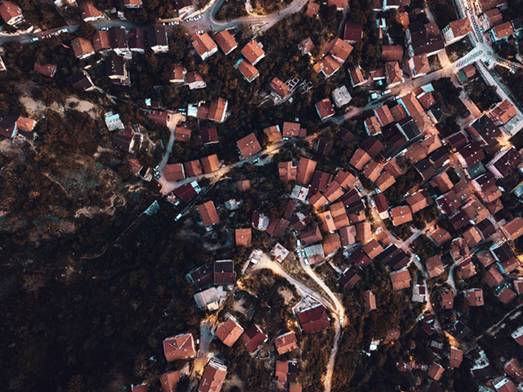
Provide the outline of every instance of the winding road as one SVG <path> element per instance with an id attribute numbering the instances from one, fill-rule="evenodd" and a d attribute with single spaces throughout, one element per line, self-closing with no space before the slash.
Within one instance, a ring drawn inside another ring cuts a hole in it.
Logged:
<path id="1" fill-rule="evenodd" d="M 184 28 L 191 33 L 202 31 L 219 31 L 230 28 L 251 27 L 258 27 L 260 32 L 265 31 L 286 17 L 298 12 L 306 5 L 308 0 L 295 0 L 282 10 L 267 15 L 253 16 L 246 16 L 228 20 L 218 20 L 214 17 L 223 4 L 224 0 L 214 0 L 200 12 L 194 12 L 196 16 L 183 19 L 177 18 L 159 20 L 169 28 L 173 25 L 178 25 Z M 0 34 L 0 45 L 12 42 L 17 42 L 21 44 L 30 44 L 40 40 L 65 33 L 76 33 L 79 29 L 79 24 L 64 26 L 41 32 L 5 34 Z M 134 23 L 126 20 L 115 19 L 113 20 L 107 19 L 100 19 L 90 23 L 98 30 L 108 29 L 112 27 L 122 27 L 130 29 L 138 25 Z"/>
<path id="2" fill-rule="evenodd" d="M 322 294 L 310 288 L 302 282 L 289 275 L 281 266 L 264 253 L 262 253 L 262 257 L 253 267 L 254 270 L 267 269 L 271 270 L 274 274 L 282 277 L 295 287 L 303 297 L 309 296 L 327 308 L 331 313 L 334 319 L 334 326 L 335 332 L 333 344 L 327 365 L 323 381 L 325 392 L 330 392 L 332 388 L 332 381 L 337 353 L 342 334 L 342 330 L 348 323 L 348 319 L 343 305 L 339 299 L 318 275 L 314 271 L 311 267 L 304 262 L 303 258 L 299 257 L 301 267 L 306 274 L 322 289 L 325 294 Z"/>

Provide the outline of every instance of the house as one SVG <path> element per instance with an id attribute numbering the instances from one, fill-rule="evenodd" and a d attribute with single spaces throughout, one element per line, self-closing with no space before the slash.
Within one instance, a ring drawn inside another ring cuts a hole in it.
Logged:
<path id="1" fill-rule="evenodd" d="M 178 16 L 183 18 L 187 16 L 190 12 L 191 13 L 195 11 L 195 2 L 192 0 L 174 0 L 174 5 L 177 11 L 178 15 Z"/>
<path id="2" fill-rule="evenodd" d="M 236 143 L 242 159 L 247 159 L 259 153 L 262 149 L 262 148 L 255 134 L 252 132 L 244 137 L 238 140 Z"/>
<path id="3" fill-rule="evenodd" d="M 335 60 L 342 64 L 347 60 L 353 49 L 352 45 L 345 41 L 339 38 L 334 38 L 333 40 L 329 41 L 326 45 L 325 51 L 329 53 Z"/>
<path id="4" fill-rule="evenodd" d="M 363 26 L 361 23 L 357 23 L 349 20 L 345 23 L 344 30 L 343 39 L 351 44 L 357 43 L 358 42 L 362 40 L 363 36 Z"/>
<path id="5" fill-rule="evenodd" d="M 453 346 L 450 347 L 449 358 L 449 366 L 451 369 L 455 369 L 460 367 L 463 360 L 464 352 L 460 349 L 457 348 Z"/>
<path id="6" fill-rule="evenodd" d="M 57 65 L 55 64 L 43 64 L 36 62 L 35 61 L 33 68 L 34 72 L 35 72 L 41 75 L 49 78 L 53 78 L 55 75 L 57 71 Z"/>
<path id="7" fill-rule="evenodd" d="M 323 244 L 322 243 L 323 248 L 323 252 L 326 257 L 333 255 L 342 247 L 340 237 L 338 233 L 331 233 L 327 235 L 326 234 Z"/>
<path id="8" fill-rule="evenodd" d="M 185 178 L 185 172 L 184 167 L 182 163 L 176 163 L 172 164 L 167 164 L 164 169 L 163 175 L 167 181 L 171 182 L 175 182 L 181 180 Z"/>
<path id="9" fill-rule="evenodd" d="M 192 36 L 192 45 L 195 50 L 202 60 L 204 61 L 218 51 L 218 47 L 214 41 L 208 33 L 197 33 Z"/>
<path id="10" fill-rule="evenodd" d="M 504 225 L 503 224 L 502 228 L 507 238 L 508 239 L 514 241 L 523 235 L 523 218 L 521 217 L 516 217 Z"/>
<path id="11" fill-rule="evenodd" d="M 509 122 L 513 118 L 517 115 L 517 108 L 507 99 L 503 100 L 497 105 L 492 109 L 488 115 L 496 126 L 501 126 Z M 500 131 L 495 137 L 499 137 L 503 134 Z"/>
<path id="12" fill-rule="evenodd" d="M 427 302 L 428 294 L 429 296 L 427 288 L 424 284 L 415 284 L 412 289 L 412 301 L 414 302 L 423 303 Z"/>
<path id="13" fill-rule="evenodd" d="M 432 200 L 428 194 L 425 190 L 421 190 L 410 195 L 405 199 L 406 202 L 409 206 L 413 214 L 427 207 L 431 204 Z"/>
<path id="14" fill-rule="evenodd" d="M 131 392 L 148 392 L 148 385 L 147 383 L 143 383 L 141 384 L 135 385 L 131 385 Z M 173 391 L 165 391 L 168 392 L 175 392 L 175 389 L 171 390 Z M 178 372 L 173 372 L 176 373 Z"/>
<path id="15" fill-rule="evenodd" d="M 167 372 L 162 374 L 159 379 L 162 392 L 176 392 L 177 386 L 179 382 L 181 377 L 181 373 L 177 370 L 178 371 L 173 371 Z M 134 390 L 134 388 L 132 392 L 136 392 Z M 147 392 L 147 389 L 144 391 Z"/>
<path id="16" fill-rule="evenodd" d="M 105 52 L 111 49 L 111 43 L 108 30 L 96 30 L 95 34 L 93 36 L 93 47 L 96 52 Z"/>
<path id="17" fill-rule="evenodd" d="M 307 306 L 307 307 L 297 311 L 297 317 L 303 332 L 308 334 L 313 333 L 317 333 L 322 331 L 326 329 L 330 326 L 330 322 L 326 308 L 322 305 L 318 303 Z"/>
<path id="18" fill-rule="evenodd" d="M 95 89 L 95 86 L 90 76 L 87 72 L 83 70 L 81 73 L 78 73 L 72 77 L 71 77 L 70 81 L 74 88 L 78 90 L 87 91 L 91 91 Z"/>
<path id="19" fill-rule="evenodd" d="M 433 278 L 437 277 L 441 275 L 445 272 L 445 267 L 442 261 L 442 259 L 441 255 L 435 255 L 430 257 L 425 260 L 425 265 L 429 278 Z"/>
<path id="20" fill-rule="evenodd" d="M 264 129 L 263 131 L 266 136 L 269 143 L 276 142 L 280 141 L 282 138 L 282 136 L 279 125 L 274 125 L 276 126 L 271 126 Z"/>
<path id="21" fill-rule="evenodd" d="M 394 122 L 395 122 L 395 120 L 390 109 L 386 104 L 374 109 L 374 116 L 377 120 L 379 122 L 380 128 L 388 125 Z"/>
<path id="22" fill-rule="evenodd" d="M 489 171 L 497 178 L 503 178 L 509 176 L 515 169 L 519 164 L 521 160 L 520 152 L 513 147 L 508 148 L 499 150 L 491 161 L 486 166 Z"/>
<path id="23" fill-rule="evenodd" d="M 366 311 L 369 312 L 377 309 L 376 302 L 376 297 L 374 293 L 370 290 L 366 290 L 363 294 L 363 299 Z"/>
<path id="24" fill-rule="evenodd" d="M 411 277 L 409 272 L 407 268 L 402 270 L 394 271 L 390 273 L 390 278 L 392 283 L 392 287 L 394 291 L 402 290 L 410 287 L 411 283 Z"/>
<path id="25" fill-rule="evenodd" d="M 284 99 L 289 95 L 290 91 L 290 90 L 289 86 L 280 79 L 276 77 L 275 77 L 271 80 L 270 84 L 270 88 L 273 93 L 277 95 L 280 99 Z"/>
<path id="26" fill-rule="evenodd" d="M 302 392 L 302 385 L 299 383 L 295 382 L 291 382 L 289 385 L 289 392 Z"/>
<path id="27" fill-rule="evenodd" d="M 191 333 L 184 334 L 180 334 L 175 336 L 164 339 L 163 344 L 163 348 L 165 357 L 168 362 L 171 362 L 177 360 L 182 360 L 192 358 L 196 356 L 196 352 L 194 339 Z"/>
<path id="28" fill-rule="evenodd" d="M 429 57 L 445 49 L 445 42 L 440 30 L 436 24 L 430 22 L 423 25 L 417 25 L 413 28 L 414 24 L 411 24 L 411 28 L 409 28 L 410 34 L 410 42 L 408 46 L 409 54 L 410 57 L 421 54 L 427 54 Z"/>
<path id="29" fill-rule="evenodd" d="M 251 40 L 242 48 L 241 53 L 242 56 L 253 65 L 256 65 L 259 61 L 265 57 L 265 53 L 263 49 L 263 45 L 254 40 Z"/>
<path id="30" fill-rule="evenodd" d="M 142 7 L 143 5 L 142 0 L 123 0 L 123 6 L 128 9 L 137 9 Z"/>
<path id="31" fill-rule="evenodd" d="M 202 163 L 203 172 L 206 174 L 212 173 L 216 171 L 220 168 L 220 160 L 218 159 L 218 155 L 214 154 L 212 154 L 207 156 L 200 159 L 201 165 Z"/>
<path id="32" fill-rule="evenodd" d="M 436 381 L 439 381 L 443 375 L 445 370 L 443 366 L 435 362 L 433 362 L 429 367 L 428 372 L 428 376 L 432 379 Z"/>
<path id="33" fill-rule="evenodd" d="M 310 54 L 315 47 L 314 43 L 310 37 L 307 37 L 298 44 L 298 48 L 300 51 L 302 55 L 306 55 Z M 313 2 L 309 1 L 309 5 Z"/>
<path id="34" fill-rule="evenodd" d="M 467 35 L 472 32 L 472 27 L 469 18 L 465 17 L 465 18 L 452 21 L 444 28 L 442 32 L 445 39 L 447 46 L 463 38 Z"/>
<path id="35" fill-rule="evenodd" d="M 345 85 L 343 85 L 333 90 L 332 94 L 332 98 L 335 104 L 338 108 L 347 105 L 352 99 L 352 97 L 350 93 Z"/>
<path id="36" fill-rule="evenodd" d="M 382 51 L 381 56 L 384 62 L 390 62 L 392 61 L 401 62 L 403 58 L 403 49 L 402 45 L 383 45 L 382 47 Z"/>
<path id="37" fill-rule="evenodd" d="M 404 80 L 403 76 L 403 72 L 400 66 L 399 62 L 395 61 L 385 62 L 385 71 L 387 83 L 388 87 L 391 88 L 403 82 Z"/>
<path id="38" fill-rule="evenodd" d="M 82 18 L 84 22 L 91 22 L 104 17 L 104 14 L 90 1 L 83 1 L 80 5 L 81 14 L 81 18 Z"/>
<path id="39" fill-rule="evenodd" d="M 322 122 L 329 118 L 333 116 L 334 116 L 335 112 L 331 101 L 329 98 L 325 98 L 315 104 L 316 111 Z"/>
<path id="40" fill-rule="evenodd" d="M 129 85 L 130 83 L 128 71 L 127 66 L 127 61 L 123 57 L 118 55 L 112 52 L 107 58 L 105 64 L 107 77 L 115 83 L 122 85 Z"/>
<path id="41" fill-rule="evenodd" d="M 320 4 L 319 4 L 313 0 L 309 0 L 307 6 L 305 13 L 306 16 L 313 18 L 317 17 L 319 13 L 320 9 Z"/>
<path id="42" fill-rule="evenodd" d="M 316 72 L 321 72 L 325 78 L 329 78 L 333 75 L 341 68 L 342 64 L 331 55 L 326 55 L 322 60 L 313 67 Z"/>
<path id="43" fill-rule="evenodd" d="M 206 83 L 203 78 L 198 72 L 193 71 L 186 74 L 185 78 L 185 82 L 189 88 L 190 90 L 201 89 L 205 88 L 206 87 Z"/>
<path id="44" fill-rule="evenodd" d="M 372 157 L 365 151 L 363 149 L 358 147 L 352 156 L 349 162 L 356 170 L 361 171 L 365 165 L 371 161 Z"/>
<path id="45" fill-rule="evenodd" d="M 139 53 L 141 54 L 145 53 L 146 48 L 145 43 L 146 35 L 144 29 L 136 27 L 131 29 L 129 34 L 128 45 L 131 52 Z"/>
<path id="46" fill-rule="evenodd" d="M 480 288 L 471 288 L 473 289 L 468 289 L 463 291 L 464 296 L 465 300 L 469 305 L 470 306 L 476 307 L 483 306 L 484 304 L 483 290 Z"/>
<path id="47" fill-rule="evenodd" d="M 290 253 L 284 246 L 279 243 L 276 243 L 274 247 L 272 248 L 270 253 L 273 258 L 281 264 Z"/>
<path id="48" fill-rule="evenodd" d="M 189 161 L 184 163 L 184 169 L 187 176 L 188 177 L 196 177 L 202 175 L 203 173 L 200 161 L 198 160 L 192 160 L 194 161 Z"/>
<path id="49" fill-rule="evenodd" d="M 409 64 L 412 76 L 413 78 L 423 76 L 430 72 L 431 70 L 428 57 L 426 54 L 420 54 L 413 57 L 409 59 Z"/>
<path id="50" fill-rule="evenodd" d="M 489 32 L 491 39 L 495 42 L 508 39 L 514 33 L 512 24 L 509 21 L 498 25 L 491 28 Z"/>
<path id="51" fill-rule="evenodd" d="M 523 381 L 523 369 L 520 364 L 520 363 L 517 358 L 513 357 L 504 364 L 504 367 L 505 373 L 512 377 L 515 380 L 520 382 Z"/>
<path id="52" fill-rule="evenodd" d="M 288 360 L 276 360 L 275 367 L 275 376 L 277 383 L 281 386 L 286 386 L 289 381 L 296 381 L 297 376 L 298 372 L 298 367 L 296 361 Z"/>
<path id="53" fill-rule="evenodd" d="M 492 381 L 492 383 L 496 392 L 517 392 L 518 389 L 511 379 L 507 377 L 498 377 Z"/>
<path id="54" fill-rule="evenodd" d="M 256 67 L 247 61 L 243 59 L 240 59 L 237 66 L 240 72 L 245 80 L 250 83 L 259 77 L 259 72 Z"/>
<path id="55" fill-rule="evenodd" d="M 223 52 L 226 55 L 230 54 L 233 51 L 239 46 L 234 36 L 230 32 L 229 30 L 223 30 L 214 36 L 216 42 L 219 47 Z"/>
<path id="56" fill-rule="evenodd" d="M 374 136 L 380 134 L 381 132 L 381 126 L 377 117 L 378 116 L 371 116 L 364 120 L 364 127 L 368 135 Z"/>
<path id="57" fill-rule="evenodd" d="M 450 289 L 446 289 L 441 292 L 440 297 L 440 301 L 441 307 L 445 310 L 449 310 L 453 309 L 454 301 L 454 294 L 452 290 Z"/>
<path id="58" fill-rule="evenodd" d="M 243 247 L 250 247 L 252 243 L 252 229 L 250 228 L 237 228 L 239 229 L 235 229 L 235 240 L 236 246 Z"/>
<path id="59" fill-rule="evenodd" d="M 33 119 L 21 116 L 19 116 L 16 121 L 16 128 L 18 132 L 26 135 L 27 136 L 31 135 L 31 134 L 34 130 L 37 124 L 37 121 Z"/>
<path id="60" fill-rule="evenodd" d="M 278 355 L 283 355 L 294 350 L 298 349 L 298 346 L 295 331 L 291 331 L 278 336 L 275 338 L 274 343 Z"/>
<path id="61" fill-rule="evenodd" d="M 71 41 L 71 44 L 75 57 L 79 59 L 84 59 L 94 54 L 95 52 L 93 47 L 90 41 L 89 40 L 82 37 L 77 37 Z"/>
<path id="62" fill-rule="evenodd" d="M 367 83 L 368 81 L 363 75 L 363 73 L 361 68 L 358 64 L 358 66 L 351 66 L 348 68 L 349 78 L 350 78 L 352 87 L 358 87 L 363 85 Z"/>
<path id="63" fill-rule="evenodd" d="M 201 204 L 197 207 L 203 226 L 212 226 L 218 224 L 220 220 L 219 216 L 213 201 L 209 200 Z"/>
<path id="64" fill-rule="evenodd" d="M 218 129 L 214 126 L 206 126 L 200 130 L 200 136 L 201 140 L 204 145 L 209 145 L 219 143 L 219 138 L 217 130 Z"/>
<path id="65" fill-rule="evenodd" d="M 498 300 L 503 304 L 507 305 L 517 297 L 517 294 L 513 291 L 508 283 L 507 283 L 495 288 L 494 292 Z"/>
<path id="66" fill-rule="evenodd" d="M 234 264 L 233 260 L 227 259 L 223 260 L 216 260 L 213 264 L 213 282 L 214 286 L 227 286 L 232 287 L 236 280 L 236 273 L 234 269 Z"/>
<path id="67" fill-rule="evenodd" d="M 521 346 L 523 346 L 523 326 L 519 326 L 518 328 L 511 333 L 511 337 Z"/>
<path id="68" fill-rule="evenodd" d="M 263 333 L 263 332 L 259 326 L 255 324 L 251 324 L 244 332 L 241 338 L 244 345 L 247 351 L 251 354 L 255 353 L 263 343 L 264 344 L 268 339 L 267 335 Z"/>
<path id="69" fill-rule="evenodd" d="M 329 6 L 336 7 L 336 10 L 339 11 L 343 11 L 348 7 L 349 1 L 350 0 L 327 0 L 327 5 Z"/>
<path id="70" fill-rule="evenodd" d="M 172 67 L 171 75 L 169 81 L 170 83 L 177 84 L 185 83 L 185 78 L 187 73 L 187 69 L 181 64 L 174 64 Z"/>
<path id="71" fill-rule="evenodd" d="M 393 226 L 398 226 L 412 221 L 413 218 L 411 208 L 408 206 L 399 206 L 392 208 L 390 211 L 390 215 L 392 222 Z"/>
<path id="72" fill-rule="evenodd" d="M 227 371 L 227 367 L 214 358 L 213 358 L 206 365 L 202 375 L 198 389 L 198 392 L 220 392 L 226 377 Z"/>
<path id="73" fill-rule="evenodd" d="M 286 182 L 294 181 L 296 180 L 297 172 L 297 167 L 294 163 L 290 161 L 285 161 L 287 162 L 280 162 L 278 163 L 278 167 L 279 177 L 281 181 Z"/>
<path id="74" fill-rule="evenodd" d="M 302 128 L 301 127 L 300 123 L 296 122 L 292 122 L 286 121 L 283 124 L 283 128 L 282 132 L 283 138 L 302 137 L 302 138 L 306 136 L 306 129 Z"/>
<path id="75" fill-rule="evenodd" d="M 151 50 L 155 53 L 167 53 L 169 50 L 169 40 L 167 36 L 167 30 L 165 26 L 161 24 L 155 24 L 150 31 L 149 36 L 149 42 L 151 46 Z"/>
<path id="76" fill-rule="evenodd" d="M 241 336 L 245 330 L 243 328 L 233 316 L 229 314 L 226 318 L 226 320 L 218 324 L 215 334 L 222 343 L 228 347 L 232 347 Z"/>
<path id="77" fill-rule="evenodd" d="M 299 184 L 304 185 L 308 185 L 310 182 L 315 169 L 316 169 L 317 162 L 311 159 L 305 157 L 301 157 L 297 169 L 296 180 Z"/>
<path id="78" fill-rule="evenodd" d="M 15 26 L 24 21 L 24 16 L 23 18 L 22 10 L 19 6 L 12 2 L 7 0 L 3 0 L 0 4 L 0 16 L 5 23 L 11 26 Z"/>
<path id="79" fill-rule="evenodd" d="M 131 57 L 131 52 L 129 48 L 128 38 L 127 31 L 124 27 L 118 27 L 114 26 L 108 30 L 109 40 L 110 46 L 116 55 L 123 56 L 127 58 Z"/>
<path id="80" fill-rule="evenodd" d="M 210 105 L 207 118 L 211 121 L 219 123 L 223 123 L 225 121 L 228 104 L 227 100 L 223 98 L 218 98 L 217 100 L 213 101 Z"/>

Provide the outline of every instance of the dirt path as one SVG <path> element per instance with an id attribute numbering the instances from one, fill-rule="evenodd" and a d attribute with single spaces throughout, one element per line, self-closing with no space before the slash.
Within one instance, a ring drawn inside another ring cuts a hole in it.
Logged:
<path id="1" fill-rule="evenodd" d="M 334 323 L 335 334 L 333 346 L 330 353 L 328 362 L 323 379 L 324 389 L 325 392 L 330 392 L 332 388 L 332 381 L 336 358 L 342 334 L 342 328 L 348 324 L 348 319 L 346 315 L 345 309 L 342 303 L 323 280 L 314 272 L 310 266 L 306 264 L 301 257 L 299 257 L 301 266 L 305 273 L 322 289 L 323 294 L 310 288 L 302 282 L 289 275 L 279 264 L 273 261 L 264 252 L 261 258 L 256 265 L 252 268 L 256 270 L 263 269 L 269 269 L 274 273 L 284 278 L 295 287 L 302 296 L 310 296 L 330 310 L 335 322 Z"/>

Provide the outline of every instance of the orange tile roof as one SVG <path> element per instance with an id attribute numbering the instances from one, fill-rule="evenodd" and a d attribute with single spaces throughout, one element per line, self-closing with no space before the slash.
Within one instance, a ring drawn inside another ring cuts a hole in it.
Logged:
<path id="1" fill-rule="evenodd" d="M 217 211 L 213 201 L 210 200 L 198 205 L 198 211 L 202 220 L 203 226 L 211 226 L 219 223 L 220 219 Z"/>
<path id="2" fill-rule="evenodd" d="M 249 42 L 242 48 L 241 53 L 244 58 L 252 64 L 254 65 L 259 61 L 265 56 L 265 53 L 259 43 L 254 40 L 253 40 Z"/>
<path id="3" fill-rule="evenodd" d="M 234 36 L 227 30 L 223 30 L 215 35 L 215 38 L 216 42 L 220 48 L 226 55 L 232 52 L 238 45 L 238 44 Z"/>

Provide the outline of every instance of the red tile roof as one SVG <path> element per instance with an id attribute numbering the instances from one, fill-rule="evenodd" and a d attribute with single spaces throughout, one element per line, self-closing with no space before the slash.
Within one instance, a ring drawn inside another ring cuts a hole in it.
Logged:
<path id="1" fill-rule="evenodd" d="M 226 377 L 227 371 L 227 367 L 216 361 L 211 359 L 205 368 L 198 388 L 198 392 L 220 392 Z"/>
<path id="2" fill-rule="evenodd" d="M 305 157 L 301 157 L 298 165 L 296 181 L 300 184 L 304 185 L 308 185 L 310 182 L 315 169 L 316 169 L 317 162 L 311 159 Z"/>
<path id="3" fill-rule="evenodd" d="M 305 333 L 315 333 L 320 332 L 330 327 L 330 322 L 328 316 L 327 311 L 323 305 L 318 304 L 316 305 L 301 311 L 297 314 L 298 320 L 302 328 Z"/>
<path id="4" fill-rule="evenodd" d="M 218 45 L 220 48 L 226 55 L 232 52 L 238 45 L 238 44 L 234 36 L 227 30 L 223 30 L 215 35 L 215 40 Z"/>
<path id="5" fill-rule="evenodd" d="M 298 348 L 298 346 L 295 331 L 291 331 L 278 336 L 274 341 L 275 347 L 278 355 L 283 355 Z"/>
<path id="6" fill-rule="evenodd" d="M 265 52 L 259 43 L 254 40 L 249 42 L 242 48 L 241 53 L 244 58 L 252 64 L 254 65 L 258 62 L 265 56 Z"/>
<path id="7" fill-rule="evenodd" d="M 260 144 L 254 133 L 251 133 L 246 136 L 238 140 L 236 143 L 241 155 L 243 159 L 251 157 L 259 153 L 262 149 Z"/>
<path id="8" fill-rule="evenodd" d="M 163 348 L 165 357 L 168 362 L 180 359 L 185 359 L 192 358 L 196 356 L 196 352 L 194 340 L 192 334 L 188 333 L 178 335 L 164 339 L 163 344 Z"/>
<path id="9" fill-rule="evenodd" d="M 219 324 L 216 330 L 216 335 L 220 341 L 228 347 L 232 347 L 240 337 L 243 334 L 244 330 L 235 318 L 230 315 L 227 319 Z"/>

